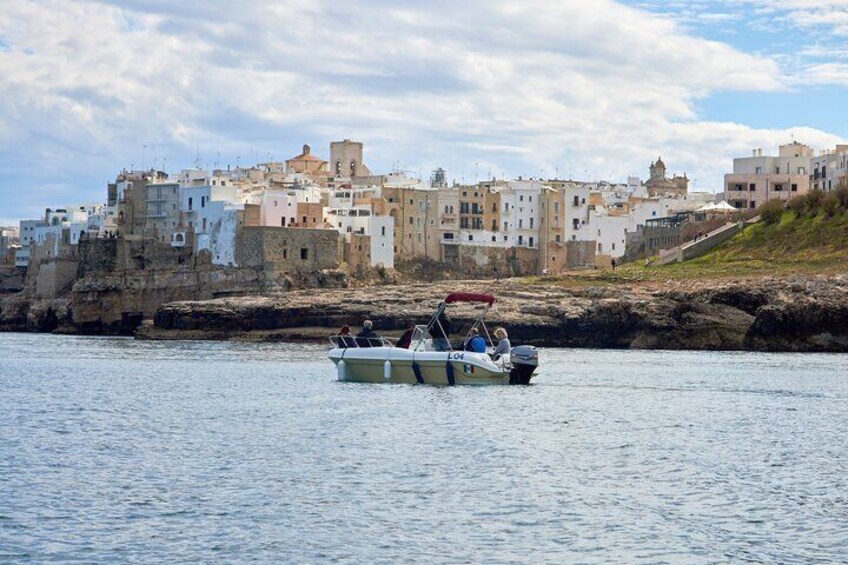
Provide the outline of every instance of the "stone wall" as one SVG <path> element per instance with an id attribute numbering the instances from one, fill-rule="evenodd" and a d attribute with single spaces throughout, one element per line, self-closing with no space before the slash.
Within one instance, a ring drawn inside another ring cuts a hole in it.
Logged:
<path id="1" fill-rule="evenodd" d="M 743 229 L 745 224 L 742 222 L 729 225 L 710 234 L 710 236 L 688 244 L 682 247 L 682 261 L 689 260 L 700 256 L 704 254 L 732 238 L 736 234 Z"/>
<path id="2" fill-rule="evenodd" d="M 107 238 L 80 239 L 78 253 L 79 258 L 78 277 L 84 276 L 88 273 L 105 273 L 115 271 L 117 264 L 117 248 L 120 240 Z"/>
<path id="3" fill-rule="evenodd" d="M 344 246 L 345 252 L 344 259 L 352 272 L 361 272 L 370 269 L 371 255 L 370 251 L 371 247 L 371 236 L 360 234 L 351 234 L 351 241 Z"/>
<path id="4" fill-rule="evenodd" d="M 55 258 L 53 259 L 41 262 L 35 281 L 36 296 L 43 298 L 55 298 L 67 292 L 71 287 L 76 279 L 79 263 L 75 258 Z"/>
<path id="5" fill-rule="evenodd" d="M 459 267 L 473 276 L 485 276 L 501 277 L 522 276 L 537 273 L 539 262 L 539 249 L 520 247 L 507 248 L 484 246 L 461 245 L 457 247 Z"/>
<path id="6" fill-rule="evenodd" d="M 593 241 L 568 241 L 566 244 L 567 251 L 566 255 L 567 259 L 567 269 L 582 269 L 594 267 L 596 263 L 596 243 Z"/>
<path id="7" fill-rule="evenodd" d="M 237 242 L 236 258 L 239 266 L 263 269 L 271 272 L 304 274 L 311 272 L 338 268 L 344 258 L 343 237 L 336 230 L 269 227 L 244 227 Z"/>

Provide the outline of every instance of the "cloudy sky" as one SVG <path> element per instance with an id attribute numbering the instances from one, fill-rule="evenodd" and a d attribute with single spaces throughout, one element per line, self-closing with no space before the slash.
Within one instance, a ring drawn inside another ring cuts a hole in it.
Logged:
<path id="1" fill-rule="evenodd" d="M 374 171 L 405 170 L 417 175 L 442 165 L 456 181 L 517 175 L 621 180 L 631 173 L 645 178 L 649 162 L 661 154 L 671 172 L 688 173 L 696 189 L 718 191 L 734 156 L 746 156 L 754 146 L 772 154 L 780 143 L 796 139 L 820 149 L 848 139 L 848 0 L 722 0 L 704 1 L 520 0 L 406 1 L 370 0 L 255 1 L 239 3 L 199 0 L 100 1 L 20 0 L 3 3 L 0 27 L 0 224 L 37 216 L 47 207 L 104 200 L 105 185 L 122 167 L 154 167 L 172 172 L 199 163 L 207 168 L 294 157 L 306 141 L 325 158 L 330 140 L 351 138 L 365 142 L 367 163 Z"/>

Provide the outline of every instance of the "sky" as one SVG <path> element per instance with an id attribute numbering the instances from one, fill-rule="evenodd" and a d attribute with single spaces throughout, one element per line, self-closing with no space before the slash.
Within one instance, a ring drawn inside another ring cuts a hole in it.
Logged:
<path id="1" fill-rule="evenodd" d="M 329 141 L 350 138 L 365 143 L 365 163 L 375 172 L 398 170 L 425 177 L 439 165 L 457 182 L 516 176 L 623 181 L 629 174 L 647 178 L 649 164 L 661 155 L 670 173 L 688 174 L 691 190 L 719 191 L 734 157 L 748 156 L 756 146 L 773 155 L 780 144 L 798 140 L 820 151 L 848 138 L 848 0 L 691 0 L 687 1 L 537 0 L 392 1 L 374 0 L 253 1 L 240 3 L 206 0 L 91 1 L 22 0 L 4 3 L 0 16 L 0 226 L 42 215 L 44 208 L 105 201 L 105 187 L 122 168 L 155 168 L 173 172 L 196 165 L 220 168 L 295 157 L 308 142 L 314 153 L 327 159 Z"/>

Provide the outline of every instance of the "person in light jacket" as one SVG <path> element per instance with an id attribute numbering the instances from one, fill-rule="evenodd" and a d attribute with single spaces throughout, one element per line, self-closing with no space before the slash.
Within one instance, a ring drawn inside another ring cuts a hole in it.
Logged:
<path id="1" fill-rule="evenodd" d="M 494 332 L 494 336 L 499 340 L 497 345 L 492 354 L 493 359 L 497 360 L 503 355 L 511 353 L 511 344 L 508 337 L 507 331 L 502 327 L 497 327 Z"/>

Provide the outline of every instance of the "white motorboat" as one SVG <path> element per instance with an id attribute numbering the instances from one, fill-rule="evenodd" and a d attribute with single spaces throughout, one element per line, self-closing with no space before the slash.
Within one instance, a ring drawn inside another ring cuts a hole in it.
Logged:
<path id="1" fill-rule="evenodd" d="M 337 335 L 330 338 L 333 347 L 328 356 L 335 363 L 339 381 L 378 383 L 379 382 L 445 385 L 529 384 L 538 366 L 538 356 L 535 346 L 513 346 L 509 354 L 493 357 L 491 353 L 495 348 L 483 318 L 496 299 L 489 294 L 450 293 L 439 305 L 427 324 L 415 327 L 408 347 L 399 347 L 389 339 L 356 337 L 349 335 Z M 440 318 L 447 307 L 457 303 L 471 303 L 483 307 L 472 326 L 488 341 L 487 352 L 453 350 Z"/>

